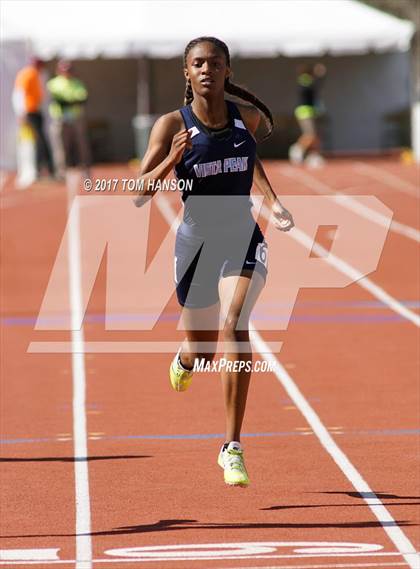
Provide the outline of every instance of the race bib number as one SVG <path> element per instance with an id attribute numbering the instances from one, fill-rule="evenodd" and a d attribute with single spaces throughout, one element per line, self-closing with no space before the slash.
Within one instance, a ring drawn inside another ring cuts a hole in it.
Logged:
<path id="1" fill-rule="evenodd" d="M 267 269 L 268 265 L 268 249 L 267 244 L 266 242 L 262 242 L 257 245 L 255 257 L 257 261 L 261 262 Z"/>

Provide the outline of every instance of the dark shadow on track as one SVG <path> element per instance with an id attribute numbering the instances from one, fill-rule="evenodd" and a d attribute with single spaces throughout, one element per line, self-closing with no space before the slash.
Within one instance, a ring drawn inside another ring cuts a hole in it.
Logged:
<path id="1" fill-rule="evenodd" d="M 230 524 L 220 523 L 201 523 L 196 520 L 183 519 L 164 519 L 155 523 L 121 527 L 108 530 L 92 532 L 89 534 L 51 534 L 21 535 L 1 536 L 1 538 L 10 539 L 16 538 L 67 537 L 74 537 L 82 535 L 99 536 L 125 535 L 158 532 L 201 529 L 259 529 L 301 529 L 338 528 L 348 529 L 349 528 L 371 528 L 416 526 L 417 524 L 404 520 L 400 521 L 382 523 L 375 521 L 338 523 L 334 522 L 330 523 L 235 523 Z"/>
<path id="2" fill-rule="evenodd" d="M 376 497 L 380 499 L 409 499 L 420 500 L 420 496 L 401 496 L 384 492 L 363 492 L 361 493 L 353 491 L 349 492 L 341 491 L 326 491 L 324 492 L 316 492 L 316 494 L 325 494 L 342 495 L 346 495 L 350 497 L 361 498 L 374 498 Z"/>
<path id="3" fill-rule="evenodd" d="M 284 505 L 272 506 L 265 508 L 260 508 L 261 511 L 265 511 L 286 510 L 290 509 L 323 508 L 327 509 L 328 508 L 340 507 L 341 508 L 368 507 L 366 503 L 361 503 L 357 504 L 324 504 L 302 505 Z M 389 503 L 383 503 L 384 506 L 399 506 L 416 505 L 420 505 L 420 502 L 391 502 Z"/>
<path id="4" fill-rule="evenodd" d="M 76 458 L 77 457 L 34 457 L 22 458 L 18 457 L 8 458 L 0 458 L 0 462 L 68 462 L 84 462 L 106 460 L 120 460 L 129 459 L 152 458 L 150 455 L 110 455 L 108 456 L 92 456 Z"/>

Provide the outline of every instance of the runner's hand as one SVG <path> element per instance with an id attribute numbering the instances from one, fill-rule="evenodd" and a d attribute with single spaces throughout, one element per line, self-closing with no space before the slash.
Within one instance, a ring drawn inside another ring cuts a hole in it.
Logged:
<path id="1" fill-rule="evenodd" d="M 141 207 L 148 203 L 152 198 L 152 196 L 150 195 L 144 195 L 142 194 L 133 199 L 133 202 L 136 207 Z"/>
<path id="2" fill-rule="evenodd" d="M 277 201 L 272 207 L 273 216 L 273 220 L 274 226 L 278 229 L 282 231 L 290 231 L 294 227 L 294 223 L 293 218 L 290 212 L 286 209 Z"/>
<path id="3" fill-rule="evenodd" d="M 178 164 L 181 160 L 185 149 L 192 149 L 191 137 L 190 132 L 186 129 L 185 129 L 175 134 L 173 138 L 169 155 L 170 160 L 172 161 L 174 165 Z"/>

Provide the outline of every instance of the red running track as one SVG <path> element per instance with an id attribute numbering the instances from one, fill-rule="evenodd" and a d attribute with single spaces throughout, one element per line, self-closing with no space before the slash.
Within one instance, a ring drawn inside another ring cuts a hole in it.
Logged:
<path id="1" fill-rule="evenodd" d="M 225 487 L 216 459 L 223 434 L 224 418 L 220 385 L 216 373 L 197 374 L 190 390 L 182 395 L 171 391 L 167 376 L 170 353 L 88 353 L 82 358 L 86 379 L 87 459 L 74 459 L 73 365 L 70 353 L 27 353 L 31 342 L 71 342 L 70 332 L 33 330 L 67 221 L 66 186 L 38 184 L 24 191 L 15 191 L 10 177 L 2 192 L 2 226 L 1 511 L 3 566 L 125 567 L 130 566 L 176 569 L 276 567 L 311 568 L 346 567 L 415 567 L 418 560 L 405 547 L 419 548 L 419 441 L 418 327 L 379 301 L 356 282 L 344 288 L 301 288 L 287 331 L 260 331 L 263 340 L 284 343 L 278 358 L 332 438 L 390 515 L 390 519 L 375 515 L 344 471 L 320 443 L 318 423 L 310 425 L 274 373 L 254 373 L 243 431 L 247 464 L 253 484 L 247 490 Z M 281 195 L 314 195 L 314 179 L 345 195 L 374 195 L 393 211 L 395 221 L 418 230 L 417 169 L 381 160 L 360 163 L 337 159 L 320 171 L 304 171 L 309 177 L 302 181 L 300 170 L 279 162 L 266 163 L 274 186 Z M 418 242 L 390 230 L 376 271 L 368 277 L 416 315 L 419 307 Z M 176 330 L 178 309 L 173 295 L 153 331 L 108 331 L 104 327 L 106 262 L 101 264 L 84 324 L 84 341 L 180 341 L 183 331 Z M 152 256 L 169 225 L 154 204 L 150 250 Z M 133 173 L 123 165 L 95 169 L 96 178 L 133 177 Z M 281 265 L 270 259 L 270 280 L 281 283 Z M 83 483 L 83 472 L 87 472 L 89 494 L 75 498 Z M 324 247 L 330 247 L 331 235 L 319 235 Z M 179 208 L 177 196 L 167 198 L 175 209 Z M 89 521 L 90 531 L 79 531 Z"/>

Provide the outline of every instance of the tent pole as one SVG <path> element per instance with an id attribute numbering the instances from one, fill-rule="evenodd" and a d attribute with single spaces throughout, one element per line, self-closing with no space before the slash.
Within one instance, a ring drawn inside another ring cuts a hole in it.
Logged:
<path id="1" fill-rule="evenodd" d="M 150 60 L 147 56 L 143 55 L 139 57 L 137 65 L 137 115 L 134 120 L 136 141 L 136 149 L 137 157 L 141 160 L 145 154 L 147 149 L 150 132 L 152 125 L 151 107 L 150 86 L 150 68 L 151 64 Z"/>
<path id="2" fill-rule="evenodd" d="M 420 26 L 416 25 L 416 31 L 412 39 L 411 50 L 411 75 L 412 79 L 411 96 L 412 100 L 411 107 L 411 142 L 414 159 L 417 163 L 420 163 Z"/>
<path id="3" fill-rule="evenodd" d="M 148 57 L 143 55 L 138 60 L 137 87 L 137 115 L 150 115 L 150 61 Z"/>

